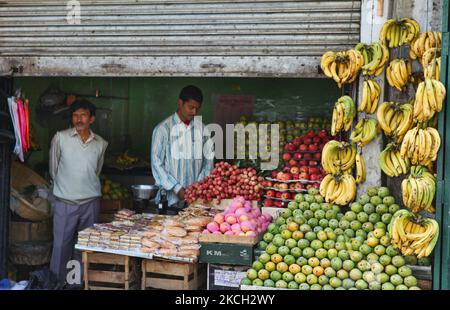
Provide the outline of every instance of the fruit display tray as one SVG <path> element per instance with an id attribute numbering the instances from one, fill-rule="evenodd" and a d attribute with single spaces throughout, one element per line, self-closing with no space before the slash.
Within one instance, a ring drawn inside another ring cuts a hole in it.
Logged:
<path id="1" fill-rule="evenodd" d="M 302 180 L 292 180 L 284 181 L 276 179 L 270 178 L 271 177 L 266 177 L 265 179 L 272 182 L 283 183 L 298 183 L 298 182 L 306 184 L 319 184 L 322 182 L 320 181 L 315 181 L 300 179 Z"/>
<path id="2" fill-rule="evenodd" d="M 284 199 L 273 197 L 271 197 L 264 195 L 264 198 L 274 200 L 285 202 L 287 202 L 296 201 L 293 199 Z"/>
<path id="3" fill-rule="evenodd" d="M 289 189 L 283 190 L 270 187 L 265 187 L 264 190 L 272 190 L 278 192 L 290 192 L 303 193 L 309 191 L 306 189 Z"/>
<path id="4" fill-rule="evenodd" d="M 315 154 L 320 153 L 321 155 L 322 151 L 321 150 L 315 151 L 299 151 L 301 150 L 289 151 L 285 150 L 284 153 L 295 154 L 295 153 L 308 154 Z"/>

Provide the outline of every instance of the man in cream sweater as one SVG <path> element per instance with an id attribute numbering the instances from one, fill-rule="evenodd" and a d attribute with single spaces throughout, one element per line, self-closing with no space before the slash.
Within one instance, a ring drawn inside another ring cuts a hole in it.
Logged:
<path id="1" fill-rule="evenodd" d="M 99 176 L 103 164 L 105 151 L 108 144 L 105 140 L 91 131 L 90 127 L 95 120 L 95 106 L 89 101 L 81 99 L 75 101 L 71 106 L 72 123 L 74 127 L 56 133 L 51 143 L 49 168 L 51 177 L 53 181 L 53 195 L 55 195 L 53 225 L 53 249 L 50 266 L 51 271 L 56 274 L 60 281 L 65 281 L 68 270 L 67 263 L 72 259 L 76 259 L 81 263 L 80 254 L 74 250 L 78 232 L 93 225 L 97 220 L 100 207 L 101 187 Z"/>

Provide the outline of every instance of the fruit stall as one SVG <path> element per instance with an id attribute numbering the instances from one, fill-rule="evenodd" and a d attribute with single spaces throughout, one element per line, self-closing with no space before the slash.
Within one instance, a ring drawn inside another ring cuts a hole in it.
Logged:
<path id="1" fill-rule="evenodd" d="M 251 1 L 221 1 L 161 3 L 160 14 L 146 14 L 156 3 L 130 4 L 104 0 L 105 6 L 112 17 L 118 7 L 124 11 L 117 23 L 125 25 L 138 9 L 150 20 L 133 28 L 123 27 L 119 36 L 105 24 L 96 5 L 87 0 L 85 9 L 98 25 L 81 26 L 84 42 L 74 26 L 54 26 L 52 37 L 41 29 L 53 24 L 39 9 L 37 15 L 42 21 L 17 30 L 26 44 L 16 47 L 17 38 L 8 32 L 3 39 L 6 45 L 0 57 L 0 71 L 13 70 L 4 91 L 12 96 L 12 86 L 23 89 L 30 105 L 30 123 L 36 127 L 42 150 L 25 154 L 27 164 L 45 175 L 50 139 L 55 131 L 67 125 L 67 101 L 76 93 L 83 93 L 100 107 L 94 130 L 111 142 L 101 177 L 102 190 L 100 222 L 79 233 L 76 246 L 83 254 L 85 289 L 198 289 L 391 290 L 446 289 L 449 280 L 448 199 L 448 158 L 450 113 L 446 107 L 448 84 L 448 1 L 432 1 L 433 7 L 442 6 L 444 10 L 434 10 L 422 1 L 263 1 L 256 4 Z M 247 133 L 241 144 L 234 135 L 234 157 L 223 160 L 218 155 L 210 175 L 185 189 L 185 208 L 171 213 L 149 208 L 150 199 L 135 199 L 131 185 L 154 183 L 148 160 L 151 132 L 159 122 L 174 112 L 179 85 L 197 84 L 207 97 L 201 111 L 204 123 L 233 124 L 245 127 L 268 125 L 269 131 L 266 136 L 257 131 Z M 38 225 L 11 225 L 10 233 L 21 231 L 16 241 L 32 241 L 38 229 L 44 230 L 48 248 L 50 228 L 40 221 Z M 262 168 L 269 160 L 250 150 L 262 146 L 280 156 L 276 167 L 267 171 Z M 0 188 L 0 218 L 9 218 L 9 181 Z M 59 94 L 55 88 L 62 88 L 64 100 L 48 113 L 42 113 L 44 99 Z M 68 54 L 71 45 L 62 38 L 68 35 L 80 45 L 80 54 Z M 197 27 L 179 22 L 191 18 L 186 12 L 196 12 Z M 29 38 L 32 29 L 42 31 L 42 43 Z M 96 31 L 111 35 L 109 44 L 92 35 Z M 20 4 L 24 13 L 36 8 L 30 0 Z M 154 28 L 155 23 L 172 20 L 171 27 Z M 0 238 L 0 248 L 4 254 L 10 243 Z M 0 231 L 7 235 L 9 224 L 1 222 Z M 18 9 L 6 7 L 7 14 L 21 14 Z M 5 271 L 0 252 L 0 276 Z M 56 13 L 63 9 L 49 1 Z M 140 39 L 135 43 L 134 31 L 140 32 Z M 45 46 L 33 55 L 36 46 Z M 17 221 L 19 208 L 13 212 Z"/>

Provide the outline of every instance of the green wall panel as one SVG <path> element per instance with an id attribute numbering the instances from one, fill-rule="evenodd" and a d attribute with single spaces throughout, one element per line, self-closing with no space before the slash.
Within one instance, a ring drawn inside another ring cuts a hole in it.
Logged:
<path id="1" fill-rule="evenodd" d="M 56 88 L 68 93 L 95 95 L 95 91 L 99 90 L 101 95 L 108 96 L 125 97 L 129 99 L 88 98 L 100 108 L 104 109 L 99 110 L 94 130 L 109 140 L 110 144 L 108 151 L 115 153 L 130 149 L 131 153 L 147 159 L 149 155 L 150 142 L 152 131 L 155 125 L 176 111 L 179 92 L 184 85 L 193 84 L 201 88 L 204 94 L 204 103 L 200 112 L 205 123 L 213 122 L 215 111 L 212 98 L 219 95 L 249 95 L 254 96 L 256 103 L 269 102 L 274 103 L 276 109 L 284 110 L 288 114 L 292 110 L 292 115 L 313 116 L 329 115 L 334 102 L 341 92 L 332 80 L 326 79 L 285 79 L 263 78 L 92 78 L 70 77 L 48 78 L 23 77 L 15 79 L 15 88 L 21 87 L 30 100 L 31 106 L 35 107 L 41 94 L 49 87 Z M 32 107 L 31 119 L 37 130 L 39 141 L 42 147 L 42 151 L 32 153 L 29 158 L 30 164 L 44 163 L 48 162 L 48 151 L 51 138 L 56 131 L 67 127 L 69 120 L 58 116 L 49 117 L 48 120 L 39 120 Z"/>

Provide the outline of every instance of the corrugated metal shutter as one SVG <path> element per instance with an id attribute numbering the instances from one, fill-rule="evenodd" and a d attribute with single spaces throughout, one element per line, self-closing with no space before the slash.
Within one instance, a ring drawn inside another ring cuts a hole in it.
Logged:
<path id="1" fill-rule="evenodd" d="M 281 68 L 280 73 L 291 71 L 296 74 L 300 68 L 296 63 L 317 62 L 317 58 L 328 49 L 338 50 L 352 47 L 359 39 L 361 1 L 285 1 L 273 0 L 243 1 L 217 0 L 183 1 L 169 0 L 165 1 L 147 0 L 126 1 L 110 0 L 80 0 L 80 24 L 68 24 L 67 17 L 71 9 L 66 6 L 69 1 L 42 1 L 18 0 L 0 2 L 0 56 L 3 61 L 22 60 L 25 75 L 30 72 L 28 59 L 35 60 L 35 68 L 52 63 L 60 65 L 66 60 L 81 56 L 87 62 L 98 57 L 104 57 L 107 70 L 125 72 L 134 67 L 131 62 L 141 61 L 144 65 L 154 65 L 153 74 L 158 74 L 157 65 L 170 60 L 174 65 L 187 63 L 187 71 L 162 65 L 159 75 L 196 72 L 235 75 L 267 74 L 259 63 L 266 63 L 269 68 L 275 63 Z M 137 75 L 147 75 L 138 69 Z M 283 69 L 285 63 L 290 64 Z M 81 66 L 73 66 L 75 70 Z M 298 57 L 304 57 L 301 62 Z M 79 57 L 72 60 L 79 61 Z"/>

